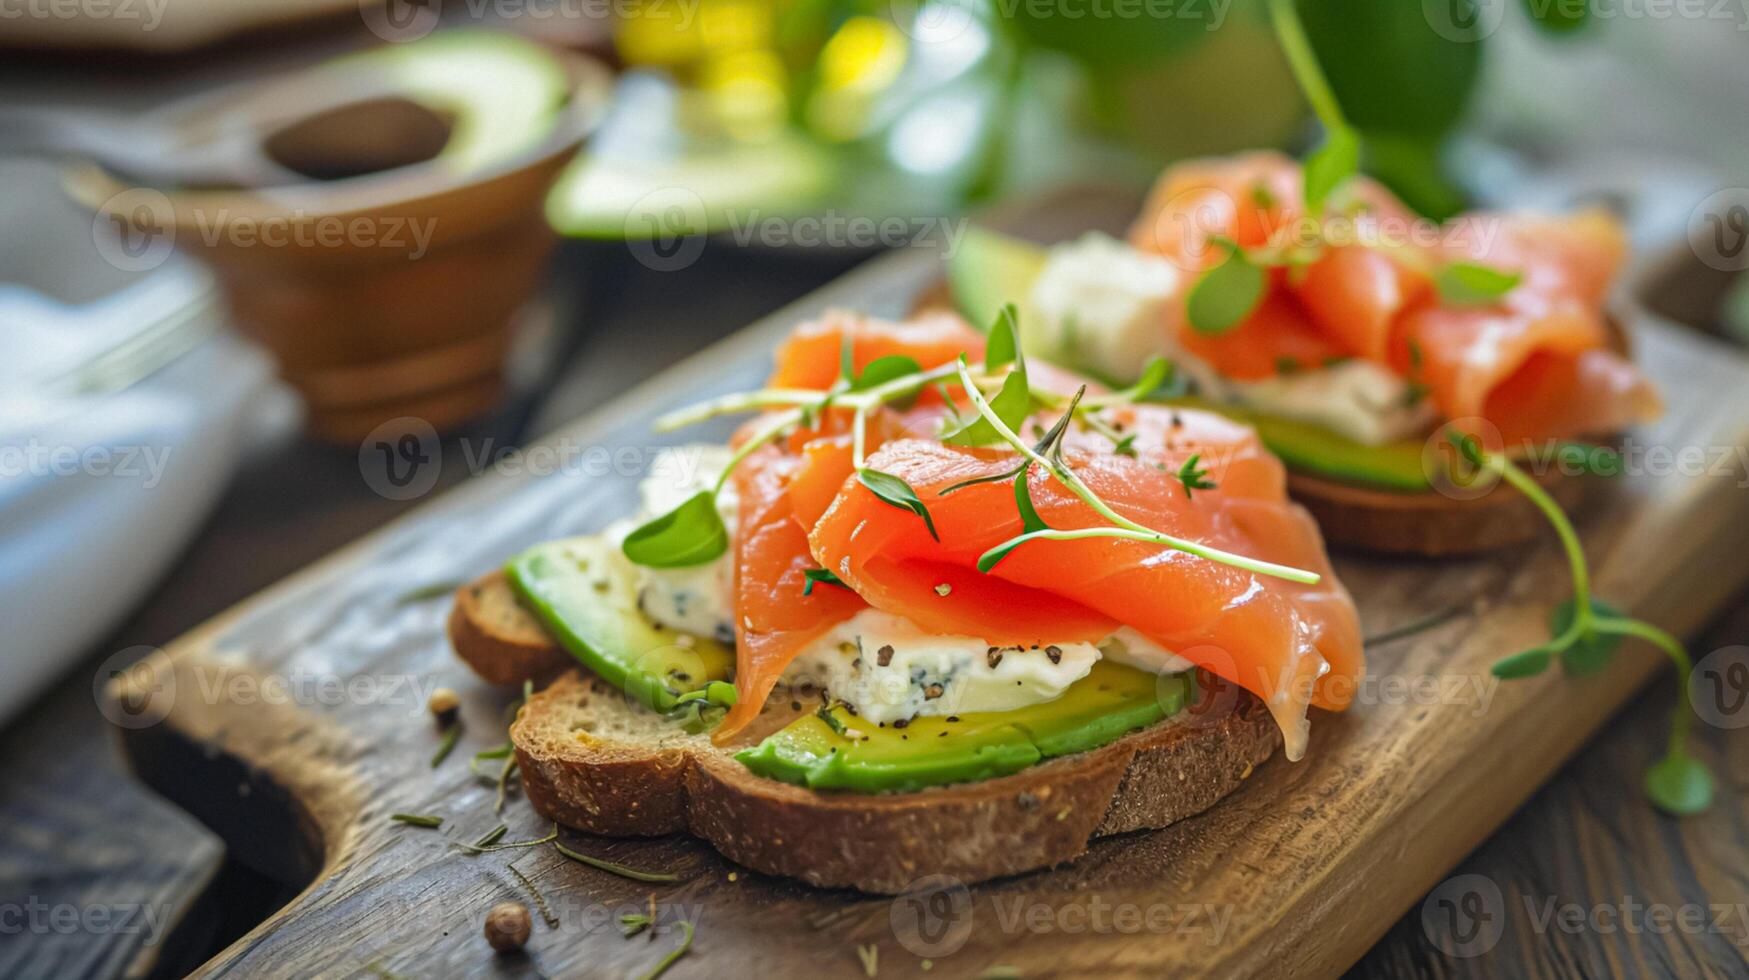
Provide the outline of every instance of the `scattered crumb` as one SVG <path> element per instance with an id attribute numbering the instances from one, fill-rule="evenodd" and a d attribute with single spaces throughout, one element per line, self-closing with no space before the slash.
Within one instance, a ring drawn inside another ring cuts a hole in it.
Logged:
<path id="1" fill-rule="evenodd" d="M 734 872 L 729 872 L 726 879 L 730 882 L 734 882 L 738 880 L 738 873 Z"/>

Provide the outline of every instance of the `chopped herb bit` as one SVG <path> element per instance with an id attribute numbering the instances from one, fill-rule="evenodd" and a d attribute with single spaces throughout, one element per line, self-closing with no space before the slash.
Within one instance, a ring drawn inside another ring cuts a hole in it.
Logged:
<path id="1" fill-rule="evenodd" d="M 1114 445 L 1113 452 L 1117 455 L 1135 458 L 1137 454 L 1134 446 L 1136 436 L 1133 432 L 1122 436 Z"/>
<path id="2" fill-rule="evenodd" d="M 883 501 L 898 508 L 911 511 L 922 518 L 932 538 L 940 540 L 929 511 L 909 484 L 900 477 L 865 467 L 857 471 L 857 478 L 860 483 Z"/>
<path id="3" fill-rule="evenodd" d="M 557 929 L 561 924 L 561 920 L 553 912 L 540 891 L 531 879 L 512 864 L 507 866 L 507 870 L 521 882 L 532 898 L 544 921 L 550 929 Z"/>
<path id="4" fill-rule="evenodd" d="M 876 977 L 878 970 L 878 945 L 874 944 L 856 946 L 856 952 L 866 977 L 871 978 Z"/>
<path id="5" fill-rule="evenodd" d="M 440 745 L 430 762 L 430 768 L 436 769 L 453 751 L 458 741 L 462 728 L 461 724 L 457 722 L 446 726 Z"/>
<path id="6" fill-rule="evenodd" d="M 638 980 L 656 980 L 689 950 L 692 944 L 694 933 L 694 925 L 688 921 L 682 920 L 677 923 L 684 933 L 681 944 L 668 954 L 649 971 Z"/>
<path id="7" fill-rule="evenodd" d="M 1424 358 L 1421 346 L 1416 338 L 1406 338 L 1405 343 L 1409 365 L 1412 370 L 1418 370 L 1424 365 Z"/>
<path id="8" fill-rule="evenodd" d="M 1428 385 L 1420 381 L 1410 381 L 1405 386 L 1403 397 L 1405 408 L 1413 408 L 1419 405 L 1427 398 L 1431 391 Z"/>
<path id="9" fill-rule="evenodd" d="M 805 583 L 803 589 L 803 595 L 811 595 L 816 584 L 821 583 L 845 588 L 849 588 L 837 575 L 825 568 L 812 568 L 804 571 Z"/>
<path id="10" fill-rule="evenodd" d="M 1264 181 L 1259 180 L 1252 184 L 1250 190 L 1251 201 L 1258 207 L 1265 209 L 1272 209 L 1278 206 L 1279 202 L 1276 196 Z"/>
<path id="11" fill-rule="evenodd" d="M 408 825 L 432 829 L 440 828 L 444 822 L 442 818 L 435 816 L 415 814 L 395 813 L 389 818 L 393 821 Z"/>
<path id="12" fill-rule="evenodd" d="M 841 736 L 845 735 L 847 728 L 843 722 L 831 711 L 836 706 L 836 702 L 831 703 L 822 703 L 816 710 L 815 714 L 836 734 Z"/>
<path id="13" fill-rule="evenodd" d="M 940 583 L 935 586 L 934 590 L 938 596 L 946 597 L 951 594 L 952 586 L 946 583 Z"/>
<path id="14" fill-rule="evenodd" d="M 658 883 L 676 882 L 681 880 L 679 874 L 664 872 L 648 872 L 587 855 L 568 848 L 560 842 L 555 841 L 554 845 L 558 852 L 567 858 L 622 877 L 645 882 Z"/>
<path id="15" fill-rule="evenodd" d="M 1206 479 L 1208 471 L 1199 467 L 1200 452 L 1192 455 L 1181 465 L 1176 474 L 1188 499 L 1192 497 L 1195 490 L 1208 490 L 1215 489 L 1217 485 L 1213 482 Z"/>
<path id="16" fill-rule="evenodd" d="M 476 848 L 485 848 L 497 843 L 506 834 L 508 829 L 506 825 L 500 824 L 476 841 L 472 846 Z"/>
<path id="17" fill-rule="evenodd" d="M 1292 375 L 1300 372 L 1300 364 L 1296 358 L 1284 355 L 1276 358 L 1274 364 L 1275 369 L 1278 375 Z"/>

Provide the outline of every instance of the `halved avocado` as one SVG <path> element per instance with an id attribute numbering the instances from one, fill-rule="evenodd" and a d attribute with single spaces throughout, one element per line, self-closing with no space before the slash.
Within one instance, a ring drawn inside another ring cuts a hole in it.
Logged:
<path id="1" fill-rule="evenodd" d="M 735 669 L 734 649 L 707 637 L 698 637 L 656 625 L 640 611 L 633 581 L 626 575 L 612 543 L 598 537 L 579 537 L 539 545 L 513 558 L 505 568 L 506 575 L 525 604 L 570 653 L 596 674 L 654 711 L 669 712 L 689 692 L 704 690 L 713 682 L 727 682 Z"/>
<path id="2" fill-rule="evenodd" d="M 1418 492 L 1431 489 L 1421 463 L 1422 442 L 1408 441 L 1381 446 L 1367 446 L 1315 425 L 1252 412 L 1241 408 L 1186 399 L 1179 402 L 1214 411 L 1253 425 L 1265 445 L 1293 469 L 1341 481 L 1403 492 Z M 947 280 L 957 308 L 974 324 L 988 324 L 1004 302 L 1023 302 L 1046 261 L 1046 248 L 1024 240 L 983 229 L 971 229 L 947 265 Z M 1049 359 L 1056 352 L 1027 348 L 1028 353 Z M 1027 336 L 1023 313 L 1023 347 Z"/>
<path id="3" fill-rule="evenodd" d="M 332 67 L 345 70 L 368 69 L 383 73 L 390 90 L 447 118 L 452 132 L 434 160 L 460 173 L 476 172 L 512 158 L 542 142 L 552 131 L 559 111 L 569 97 L 570 87 L 564 67 L 551 52 L 534 42 L 513 35 L 481 29 L 445 31 L 405 44 L 392 44 L 335 60 Z"/>
<path id="4" fill-rule="evenodd" d="M 758 775 L 812 788 L 864 792 L 910 792 L 931 786 L 986 779 L 1010 774 L 1050 758 L 1091 750 L 1181 711 L 1195 697 L 1192 673 L 1159 675 L 1102 660 L 1056 700 L 1015 710 L 942 717 L 919 717 L 904 727 L 877 727 L 836 706 L 830 709 L 835 725 L 817 714 L 801 718 L 736 757 Z"/>

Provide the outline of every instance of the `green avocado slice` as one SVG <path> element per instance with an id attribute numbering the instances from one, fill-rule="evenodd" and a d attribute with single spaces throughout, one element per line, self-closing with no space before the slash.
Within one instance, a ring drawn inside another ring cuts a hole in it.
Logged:
<path id="1" fill-rule="evenodd" d="M 1216 411 L 1254 426 L 1265 445 L 1291 468 L 1336 480 L 1405 493 L 1423 492 L 1431 488 L 1422 466 L 1422 441 L 1408 441 L 1368 447 L 1317 425 L 1250 412 L 1238 407 L 1195 402 L 1195 406 Z M 976 227 L 967 233 L 959 248 L 948 258 L 946 276 L 956 307 L 974 324 L 989 323 L 1004 302 L 1023 303 L 1046 261 L 1047 249 L 1031 242 Z M 1028 349 L 1027 353 L 1050 359 L 1064 352 Z M 1023 313 L 1023 346 L 1027 336 Z"/>
<path id="2" fill-rule="evenodd" d="M 569 95 L 569 82 L 560 60 L 536 42 L 505 33 L 480 29 L 447 31 L 404 44 L 392 44 L 338 59 L 331 64 L 339 71 L 366 67 L 382 71 L 401 94 L 449 118 L 451 135 L 435 159 L 457 173 L 476 173 L 515 157 L 546 139 Z"/>
<path id="3" fill-rule="evenodd" d="M 902 728 L 873 726 L 838 706 L 830 708 L 836 727 L 816 714 L 801 718 L 735 757 L 758 775 L 815 789 L 860 792 L 909 792 L 944 784 L 981 780 L 1011 774 L 1049 758 L 1091 750 L 1181 711 L 1193 696 L 1193 674 L 1156 675 L 1102 660 L 1056 700 L 1011 711 L 917 718 Z"/>
<path id="4" fill-rule="evenodd" d="M 516 556 L 505 566 L 505 574 L 524 603 L 571 654 L 593 672 L 654 711 L 667 712 L 675 708 L 682 695 L 731 678 L 736 663 L 733 648 L 707 637 L 697 637 L 653 624 L 639 609 L 634 584 L 618 563 L 613 543 L 598 537 L 578 537 L 539 545 Z"/>

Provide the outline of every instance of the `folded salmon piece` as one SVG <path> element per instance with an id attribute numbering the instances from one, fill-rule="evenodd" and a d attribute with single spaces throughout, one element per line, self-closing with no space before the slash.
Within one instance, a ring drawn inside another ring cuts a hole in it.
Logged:
<path id="1" fill-rule="evenodd" d="M 1286 499 L 1284 470 L 1250 429 L 1208 413 L 1133 405 L 1115 413 L 1126 431 L 1135 433 L 1136 458 L 1115 455 L 1090 432 L 1067 441 L 1064 455 L 1081 479 L 1119 513 L 1149 528 L 1243 555 L 1315 571 L 1323 578 L 1312 586 L 1254 573 L 1151 543 L 1105 537 L 1027 543 L 986 574 L 975 567 L 981 554 L 1023 532 L 1010 482 L 981 483 L 943 495 L 942 491 L 960 482 L 1004 472 L 1017 464 L 1017 454 L 907 438 L 888 442 L 867 463 L 906 480 L 928 507 L 940 537 L 931 537 L 920 518 L 881 500 L 859 484 L 849 482 L 809 535 L 813 557 L 877 609 L 907 617 L 929 631 L 981 637 L 995 645 L 1101 641 L 1120 626 L 1131 626 L 1160 645 L 1259 695 L 1281 725 L 1289 758 L 1300 758 L 1306 745 L 1308 704 L 1339 710 L 1349 702 L 1364 670 L 1358 614 L 1332 570 L 1311 517 Z M 1035 468 L 1029 480 L 1031 499 L 1047 525 L 1065 530 L 1108 524 L 1070 491 Z M 1188 494 L 1174 473 L 1191 454 L 1199 454 L 1217 488 Z"/>
<path id="2" fill-rule="evenodd" d="M 725 741 L 756 717 L 787 666 L 811 642 L 867 605 L 855 592 L 825 585 L 804 596 L 806 570 L 819 566 L 808 550 L 807 533 L 854 474 L 849 411 L 827 410 L 814 425 L 752 454 L 734 472 L 739 508 L 734 540 L 737 649 L 737 702 L 713 736 Z M 975 360 L 983 356 L 984 338 L 953 314 L 935 314 L 904 322 L 887 321 L 846 312 L 833 312 L 799 327 L 778 350 L 770 387 L 828 389 L 839 379 L 843 341 L 850 338 L 854 368 L 859 371 L 878 358 L 891 355 L 911 356 L 925 369 L 947 364 L 963 354 Z M 884 409 L 872 414 L 865 429 L 865 449 L 871 451 L 890 438 L 931 433 L 947 409 L 941 395 L 931 390 L 905 413 Z M 761 417 L 744 426 L 736 441 L 768 423 Z"/>
<path id="3" fill-rule="evenodd" d="M 1614 219 L 1598 211 L 1557 218 L 1517 214 L 1469 213 L 1441 227 L 1418 218 L 1379 184 L 1362 176 L 1320 226 L 1331 242 L 1314 261 L 1294 269 L 1272 269 L 1266 295 L 1248 319 L 1219 337 L 1200 334 L 1187 322 L 1186 301 L 1197 276 L 1185 276 L 1163 326 L 1183 348 L 1228 378 L 1253 381 L 1347 355 L 1369 359 L 1422 386 L 1445 418 L 1485 418 L 1511 443 L 1612 433 L 1658 416 L 1662 406 L 1653 385 L 1617 352 L 1603 305 L 1627 253 L 1625 237 Z M 1248 249 L 1282 248 L 1307 239 L 1300 164 L 1276 153 L 1258 153 L 1229 158 L 1189 161 L 1165 172 L 1130 233 L 1131 243 L 1196 273 L 1225 258 L 1224 237 Z M 1445 304 L 1434 287 L 1437 271 L 1460 261 L 1520 275 L 1520 283 L 1493 303 L 1462 307 Z"/>

